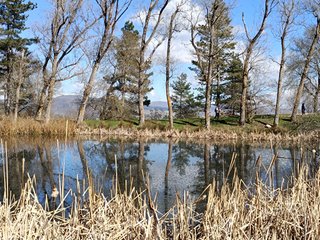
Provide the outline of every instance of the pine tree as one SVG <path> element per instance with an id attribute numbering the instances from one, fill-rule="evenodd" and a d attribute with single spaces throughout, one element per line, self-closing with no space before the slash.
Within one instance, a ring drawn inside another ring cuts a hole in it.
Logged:
<path id="1" fill-rule="evenodd" d="M 197 105 L 192 92 L 191 85 L 187 80 L 187 75 L 183 73 L 182 73 L 172 85 L 173 93 L 172 99 L 173 105 L 173 110 L 175 113 L 177 118 L 183 118 L 192 117 L 196 115 L 197 111 Z"/>
<path id="2" fill-rule="evenodd" d="M 110 76 L 106 75 L 104 78 L 107 83 L 109 84 L 109 88 L 106 94 L 104 101 L 104 105 L 102 113 L 100 117 L 105 118 L 118 118 L 123 119 L 124 116 L 129 116 L 131 108 L 127 106 L 133 104 L 128 102 L 131 97 L 134 91 L 134 83 L 137 82 L 138 74 L 138 69 L 139 37 L 140 39 L 139 33 L 134 27 L 133 22 L 127 21 L 122 29 L 121 28 L 122 33 L 121 37 L 116 40 L 113 46 L 114 54 L 114 73 Z"/>
<path id="3" fill-rule="evenodd" d="M 221 84 L 223 81 L 227 64 L 230 58 L 231 53 L 234 48 L 235 44 L 232 40 L 233 40 L 231 21 L 229 14 L 229 9 L 224 1 L 225 0 L 213 0 L 205 6 L 207 13 L 204 24 L 200 24 L 193 26 L 191 31 L 192 43 L 195 50 L 196 60 L 192 61 L 194 66 L 193 70 L 197 73 L 199 81 L 204 82 L 205 88 L 205 109 L 206 127 L 210 129 L 210 111 L 212 99 L 212 95 L 215 94 L 215 102 L 218 107 L 221 101 Z"/>
<path id="4" fill-rule="evenodd" d="M 242 73 L 243 65 L 238 55 L 234 53 L 227 69 L 226 70 L 225 82 L 221 85 L 222 89 L 221 92 L 223 93 L 221 102 L 224 106 L 227 109 L 231 111 L 233 115 L 240 112 L 241 96 L 241 91 L 242 87 L 241 83 L 242 79 Z"/>
<path id="5" fill-rule="evenodd" d="M 4 84 L 5 104 L 5 108 L 6 114 L 10 114 L 14 111 L 15 97 L 15 86 L 16 84 L 13 79 L 14 71 L 14 66 L 15 62 L 19 61 L 20 57 L 22 54 L 26 55 L 27 47 L 31 44 L 35 42 L 35 39 L 29 38 L 25 38 L 21 36 L 22 32 L 27 29 L 25 25 L 28 16 L 26 13 L 29 11 L 34 9 L 37 6 L 31 2 L 26 2 L 26 4 L 24 0 L 4 0 L 0 2 L 0 75 L 2 80 Z"/>
<path id="6" fill-rule="evenodd" d="M 127 21 L 122 29 L 122 34 L 120 38 L 116 40 L 114 46 L 113 46 L 115 54 L 114 73 L 112 76 L 105 76 L 105 79 L 110 86 L 107 92 L 108 96 L 105 97 L 104 108 L 101 117 L 104 118 L 117 118 L 122 119 L 138 113 L 137 109 L 138 95 L 139 88 L 138 84 L 139 52 L 139 42 L 141 37 L 131 21 Z M 152 72 L 146 73 L 146 82 L 145 93 L 152 91 L 149 85 L 150 81 L 149 78 L 152 74 Z M 150 100 L 145 97 L 144 105 L 150 104 Z M 145 66 L 147 72 L 151 68 L 150 64 Z M 113 108 L 113 112 L 109 111 Z M 107 98 L 112 97 L 112 100 Z"/>

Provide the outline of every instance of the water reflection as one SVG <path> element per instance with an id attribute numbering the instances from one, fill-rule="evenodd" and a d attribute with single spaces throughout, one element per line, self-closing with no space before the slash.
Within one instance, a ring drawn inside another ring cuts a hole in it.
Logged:
<path id="1" fill-rule="evenodd" d="M 310 166 L 310 178 L 314 175 L 319 166 L 319 145 L 305 147 L 301 146 L 283 146 L 275 144 L 264 145 L 243 143 L 217 144 L 208 142 L 202 143 L 189 143 L 181 141 L 155 142 L 146 141 L 142 139 L 135 141 L 122 139 L 105 141 L 90 141 L 80 140 L 65 142 L 54 140 L 32 139 L 34 140 L 12 139 L 2 144 L 3 149 L 7 144 L 7 152 L 9 175 L 9 187 L 14 196 L 19 197 L 20 191 L 28 175 L 36 177 L 37 182 L 36 189 L 40 201 L 43 202 L 50 197 L 53 187 L 61 187 L 62 175 L 64 175 L 64 193 L 71 189 L 73 193 L 80 194 L 84 191 L 89 181 L 93 181 L 97 191 L 101 191 L 108 195 L 113 185 L 114 177 L 119 179 L 118 187 L 123 191 L 130 182 L 136 189 L 141 190 L 145 188 L 144 177 L 149 176 L 151 188 L 153 194 L 157 193 L 159 210 L 165 212 L 170 209 L 174 202 L 177 193 L 181 194 L 185 191 L 189 191 L 192 197 L 196 198 L 214 179 L 218 188 L 226 181 L 231 181 L 235 174 L 248 186 L 255 183 L 257 175 L 274 187 L 286 186 L 292 176 L 297 176 L 299 167 L 304 162 Z M 3 168 L 6 155 L 3 150 L 0 160 L 1 167 L 0 182 L 1 197 L 3 195 Z M 70 203 L 72 198 L 70 194 L 66 201 Z M 232 159 L 234 159 L 234 166 L 230 169 Z M 23 163 L 26 167 L 23 173 Z"/>

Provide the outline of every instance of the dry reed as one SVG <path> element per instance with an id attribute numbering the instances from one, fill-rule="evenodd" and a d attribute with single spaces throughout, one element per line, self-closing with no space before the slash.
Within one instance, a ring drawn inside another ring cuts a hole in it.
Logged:
<path id="1" fill-rule="evenodd" d="M 196 131 L 182 130 L 170 130 L 148 129 L 141 129 L 143 130 L 126 128 L 108 129 L 100 128 L 96 129 L 84 128 L 76 128 L 76 134 L 80 136 L 91 136 L 110 137 L 108 136 L 117 137 L 126 137 L 133 138 L 140 137 L 158 139 L 172 138 L 173 139 L 182 139 L 186 140 L 191 139 L 195 139 L 198 141 L 199 139 L 206 140 L 214 140 L 251 141 L 270 141 L 279 142 L 281 141 L 300 142 L 310 141 L 319 139 L 320 135 L 320 131 L 313 131 L 306 133 L 298 133 L 294 134 L 288 133 L 277 133 L 277 134 L 267 130 L 265 131 L 255 131 L 247 132 L 240 129 L 237 130 L 215 129 L 208 130 L 202 129 Z"/>
<path id="2" fill-rule="evenodd" d="M 317 239 L 320 235 L 320 175 L 319 171 L 313 179 L 308 179 L 308 169 L 304 166 L 290 188 L 272 189 L 258 179 L 254 188 L 245 188 L 240 180 L 236 176 L 231 184 L 223 184 L 221 191 L 217 192 L 214 181 L 208 188 L 205 195 L 200 196 L 206 199 L 206 207 L 204 213 L 196 213 L 197 200 L 192 202 L 186 192 L 182 198 L 177 194 L 176 203 L 169 212 L 162 215 L 158 211 L 149 191 L 139 192 L 132 188 L 124 192 L 116 191 L 110 199 L 89 189 L 80 195 L 76 193 L 68 192 L 65 197 L 70 193 L 74 199 L 70 209 L 65 209 L 61 203 L 56 209 L 49 211 L 47 206 L 42 206 L 39 202 L 34 188 L 35 180 L 29 178 L 19 199 L 15 201 L 8 199 L 0 204 L 0 239 L 139 239 Z M 79 196 L 86 198 L 83 204 Z M 69 216 L 64 216 L 64 212 L 69 212 Z"/>
<path id="3" fill-rule="evenodd" d="M 64 136 L 66 133 L 66 128 L 68 128 L 68 135 L 74 135 L 76 129 L 76 125 L 73 121 L 69 121 L 64 119 L 56 119 L 49 122 L 51 123 L 46 124 L 43 122 L 35 120 L 31 118 L 18 118 L 17 122 L 14 123 L 10 118 L 4 118 L 0 120 L 0 136 L 23 136 L 27 135 L 32 136 Z"/>

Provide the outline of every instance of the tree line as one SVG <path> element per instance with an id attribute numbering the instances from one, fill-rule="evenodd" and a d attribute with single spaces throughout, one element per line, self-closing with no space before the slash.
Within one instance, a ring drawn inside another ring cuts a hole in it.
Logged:
<path id="1" fill-rule="evenodd" d="M 206 129 L 210 129 L 210 125 L 212 102 L 218 109 L 225 108 L 233 114 L 239 114 L 239 124 L 243 125 L 251 121 L 255 112 L 256 98 L 253 88 L 255 81 L 254 71 L 261 47 L 264 33 L 269 30 L 270 15 L 278 15 L 278 32 L 276 37 L 281 48 L 281 55 L 278 64 L 277 94 L 274 106 L 274 126 L 278 127 L 283 88 L 289 86 L 295 91 L 293 102 L 291 120 L 296 121 L 299 106 L 304 95 L 312 99 L 314 112 L 318 111 L 320 87 L 320 46 L 319 42 L 320 20 L 319 0 L 261 0 L 263 7 L 261 16 L 254 32 L 249 28 L 246 21 L 246 12 L 242 13 L 242 25 L 245 37 L 242 41 L 243 49 L 239 50 L 230 17 L 231 6 L 225 0 L 195 1 L 151 0 L 142 8 L 137 17 L 140 26 L 126 18 L 136 0 L 101 0 L 97 1 L 77 0 L 56 0 L 52 4 L 48 20 L 36 27 L 34 37 L 29 38 L 24 35 L 28 13 L 37 7 L 32 1 L 18 0 L 5 0 L 0 2 L 0 85 L 4 99 L 3 104 L 4 114 L 16 121 L 19 115 L 29 115 L 49 123 L 54 94 L 61 82 L 76 78 L 82 79 L 84 86 L 77 117 L 78 124 L 84 120 L 86 109 L 90 103 L 99 111 L 101 119 L 113 118 L 122 119 L 138 115 L 140 127 L 145 123 L 145 115 L 144 106 L 150 104 L 147 94 L 152 90 L 151 78 L 155 54 L 161 45 L 166 45 L 166 54 L 164 62 L 165 76 L 165 87 L 170 127 L 173 128 L 173 116 L 181 118 L 197 115 L 200 111 L 204 112 Z M 198 79 L 198 88 L 194 91 L 183 73 L 173 81 L 175 65 L 172 55 L 172 40 L 179 31 L 188 31 L 193 51 L 192 70 Z M 304 26 L 303 36 L 293 36 L 292 32 L 296 31 Z M 98 88 L 99 97 L 91 97 Z M 308 22 L 299 22 L 304 17 Z M 116 33 L 121 27 L 121 34 Z M 33 50 L 32 46 L 36 46 L 37 51 Z"/>

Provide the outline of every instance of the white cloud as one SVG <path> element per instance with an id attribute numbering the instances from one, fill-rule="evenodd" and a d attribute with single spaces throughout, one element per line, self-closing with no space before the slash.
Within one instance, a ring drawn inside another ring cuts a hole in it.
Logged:
<path id="1" fill-rule="evenodd" d="M 200 6 L 196 5 L 190 0 L 171 0 L 168 4 L 163 14 L 163 20 L 158 32 L 159 33 L 151 43 L 149 47 L 149 53 L 158 42 L 160 37 L 166 33 L 170 20 L 172 14 L 176 9 L 177 5 L 181 5 L 181 12 L 177 16 L 176 21 L 176 25 L 179 30 L 175 32 L 172 40 L 171 57 L 174 61 L 175 64 L 190 63 L 193 58 L 192 53 L 193 49 L 190 42 L 189 20 L 197 18 L 197 21 L 203 17 L 202 11 Z M 155 53 L 153 60 L 157 64 L 165 62 L 167 47 L 167 41 L 165 40 L 157 50 Z M 146 13 L 142 11 L 137 13 L 134 22 L 141 27 L 140 19 L 145 19 Z M 151 21 L 149 30 L 156 24 L 156 20 L 157 14 Z"/>

